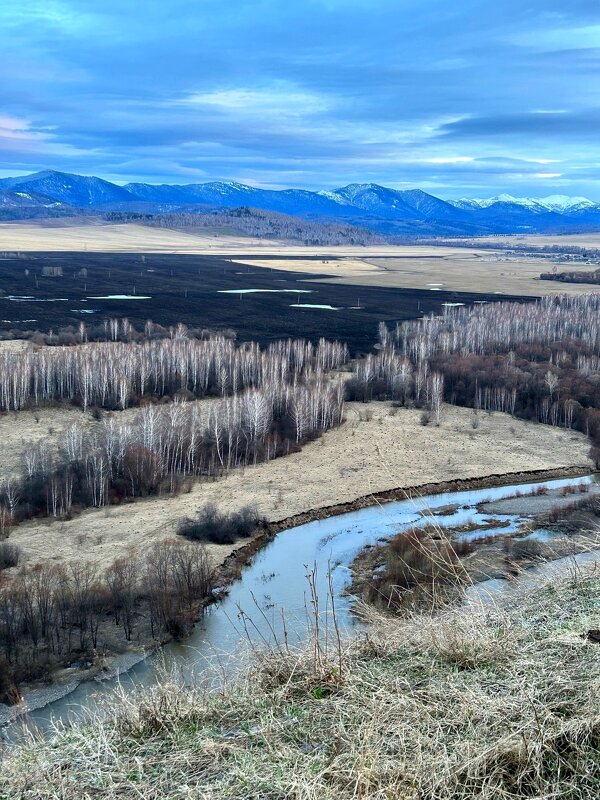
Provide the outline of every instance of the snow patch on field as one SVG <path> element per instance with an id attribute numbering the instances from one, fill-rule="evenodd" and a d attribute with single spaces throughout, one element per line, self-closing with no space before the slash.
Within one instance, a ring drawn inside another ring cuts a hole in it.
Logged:
<path id="1" fill-rule="evenodd" d="M 340 310 L 339 308 L 335 307 L 328 304 L 300 304 L 291 304 L 290 307 L 297 308 L 310 308 L 315 309 L 336 310 Z"/>
<path id="2" fill-rule="evenodd" d="M 312 293 L 312 290 L 288 289 L 262 289 L 248 288 L 246 289 L 238 289 L 218 290 L 218 293 L 239 294 L 262 293 L 293 293 L 297 294 L 306 293 Z"/>
<path id="3" fill-rule="evenodd" d="M 141 300 L 152 299 L 151 296 L 138 295 L 134 295 L 116 294 L 117 295 L 95 296 L 91 296 L 86 299 L 99 300 L 105 300 L 103 299 L 112 300 Z"/>

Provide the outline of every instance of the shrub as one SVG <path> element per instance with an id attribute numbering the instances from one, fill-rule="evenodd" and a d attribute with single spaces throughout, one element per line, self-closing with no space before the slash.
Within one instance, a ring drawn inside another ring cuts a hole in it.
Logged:
<path id="1" fill-rule="evenodd" d="M 265 525 L 266 520 L 258 514 L 257 510 L 251 506 L 246 506 L 238 511 L 230 512 L 221 512 L 214 503 L 208 503 L 198 511 L 196 518 L 186 518 L 181 521 L 177 530 L 178 534 L 193 540 L 206 541 L 218 544 L 233 544 L 237 539 L 249 537 L 258 527 Z"/>
<path id="2" fill-rule="evenodd" d="M 386 564 L 383 571 L 376 576 L 368 589 L 367 600 L 397 611 L 418 607 L 424 604 L 432 606 L 444 603 L 454 588 L 462 583 L 466 576 L 455 549 L 446 538 L 433 538 L 438 532 L 420 528 L 413 528 L 399 534 L 388 543 Z M 471 551 L 467 543 L 463 550 Z"/>
<path id="3" fill-rule="evenodd" d="M 22 554 L 20 548 L 16 545 L 5 542 L 0 542 L 0 570 L 11 568 L 17 566 L 20 560 Z"/>
<path id="4" fill-rule="evenodd" d="M 536 539 L 528 538 L 521 539 L 509 540 L 505 543 L 505 547 L 509 556 L 514 560 L 528 559 L 539 560 L 543 558 L 541 544 Z"/>

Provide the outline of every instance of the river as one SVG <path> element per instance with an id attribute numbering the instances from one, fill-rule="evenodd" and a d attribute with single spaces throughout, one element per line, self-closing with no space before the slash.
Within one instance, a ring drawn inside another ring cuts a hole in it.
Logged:
<path id="1" fill-rule="evenodd" d="M 23 725 L 48 732 L 55 722 L 68 723 L 99 707 L 105 695 L 114 688 L 117 681 L 127 689 L 154 684 L 166 670 L 177 670 L 184 681 L 191 682 L 235 668 L 242 653 L 249 649 L 239 611 L 243 608 L 247 628 L 254 642 L 261 645 L 283 639 L 284 626 L 290 643 L 299 643 L 307 635 L 307 572 L 315 569 L 315 581 L 323 611 L 327 606 L 329 571 L 336 605 L 336 617 L 343 634 L 355 632 L 362 624 L 352 612 L 353 599 L 343 593 L 350 581 L 350 565 L 361 550 L 414 525 L 433 521 L 441 527 L 488 524 L 491 517 L 503 524 L 497 528 L 485 528 L 485 535 L 506 535 L 516 530 L 527 517 L 523 514 L 490 514 L 477 511 L 481 503 L 533 492 L 542 485 L 552 491 L 568 485 L 595 482 L 593 476 L 445 493 L 380 504 L 291 528 L 280 533 L 258 552 L 222 601 L 208 608 L 186 642 L 169 642 L 160 651 L 131 665 L 132 658 L 124 657 L 120 667 L 129 669 L 118 677 L 101 681 L 90 680 L 68 686 L 50 687 L 26 693 L 26 701 L 32 710 L 3 729 L 5 739 L 17 739 Z M 0 721 L 9 714 L 16 711 L 0 705 Z M 480 532 L 475 530 L 460 537 L 479 536 Z"/>

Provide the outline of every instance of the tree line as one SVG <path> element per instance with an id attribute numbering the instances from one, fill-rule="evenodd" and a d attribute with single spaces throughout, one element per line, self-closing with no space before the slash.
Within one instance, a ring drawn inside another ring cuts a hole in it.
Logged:
<path id="1" fill-rule="evenodd" d="M 176 229 L 201 229 L 218 230 L 226 234 L 236 233 L 261 239 L 272 239 L 302 242 L 306 245 L 361 245 L 376 244 L 386 240 L 385 238 L 366 229 L 338 222 L 314 222 L 276 212 L 271 212 L 249 207 L 207 211 L 203 210 L 163 214 L 145 214 L 125 212 L 111 212 L 105 216 L 109 222 L 126 222 L 135 221 L 153 227 Z"/>
<path id="2" fill-rule="evenodd" d="M 348 358 L 347 347 L 342 344 L 321 339 L 317 346 L 304 340 L 284 340 L 273 343 L 264 351 L 257 343 L 236 344 L 232 339 L 217 335 L 204 339 L 189 338 L 185 326 L 178 326 L 172 339 L 119 342 L 122 326 L 128 321 L 106 320 L 107 332 L 114 341 L 85 344 L 85 328 L 82 326 L 82 347 L 29 348 L 19 351 L 0 352 L 0 410 L 19 410 L 56 401 L 69 401 L 86 409 L 91 405 L 107 409 L 122 409 L 138 404 L 145 398 L 158 398 L 180 394 L 197 397 L 234 395 L 248 388 L 258 389 L 277 383 L 286 384 L 305 377 L 309 371 L 328 371 L 341 366 Z"/>
<path id="3" fill-rule="evenodd" d="M 488 411 L 500 411 L 542 423 L 574 428 L 587 434 L 592 440 L 592 456 L 600 465 L 600 295 L 592 294 L 578 297 L 548 297 L 531 304 L 504 302 L 479 304 L 469 308 L 446 308 L 443 314 L 400 324 L 391 332 L 384 323 L 379 326 L 379 351 L 356 363 L 348 387 L 347 397 L 362 400 L 383 399 L 430 408 L 438 421 L 441 401 Z"/>
<path id="4" fill-rule="evenodd" d="M 559 282 L 571 283 L 600 284 L 600 270 L 594 270 L 592 271 L 569 271 L 546 273 L 541 273 L 539 277 L 542 280 L 561 281 Z"/>
<path id="5" fill-rule="evenodd" d="M 199 608 L 212 592 L 214 579 L 212 566 L 203 546 L 169 539 L 155 544 L 142 556 L 131 554 L 119 559 L 103 571 L 91 563 L 41 564 L 23 568 L 9 580 L 0 583 L 0 703 L 18 700 L 17 683 L 42 676 L 67 659 L 78 667 L 86 662 L 90 665 L 119 642 L 161 640 L 165 635 L 178 637 L 186 634 L 198 616 Z"/>
<path id="6" fill-rule="evenodd" d="M 299 341 L 278 342 L 263 353 L 255 346 L 236 348 L 229 341 L 216 339 L 190 347 L 186 340 L 161 343 L 159 347 L 134 345 L 97 345 L 37 352 L 12 354 L 30 376 L 29 395 L 26 382 L 19 383 L 13 372 L 8 387 L 0 379 L 0 398 L 10 407 L 23 408 L 28 397 L 38 404 L 60 398 L 76 400 L 85 408 L 90 405 L 126 408 L 131 402 L 150 397 L 175 396 L 170 404 L 145 403 L 131 421 L 107 415 L 94 422 L 75 422 L 64 431 L 54 447 L 46 439 L 22 449 L 22 478 L 8 478 L 0 486 L 0 538 L 22 519 L 34 516 L 68 517 L 80 507 L 100 507 L 137 497 L 178 491 L 187 477 L 215 477 L 232 469 L 269 460 L 294 450 L 342 422 L 344 403 L 343 383 L 330 381 L 329 371 L 345 357 L 344 347 L 324 342 L 318 347 Z M 186 401 L 211 393 L 218 395 L 202 404 Z M 5 355 L 0 360 L 0 371 L 13 360 Z"/>

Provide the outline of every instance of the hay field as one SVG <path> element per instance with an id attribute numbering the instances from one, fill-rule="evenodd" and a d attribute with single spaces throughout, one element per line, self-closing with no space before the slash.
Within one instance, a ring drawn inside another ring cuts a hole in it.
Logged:
<path id="1" fill-rule="evenodd" d="M 562 264 L 554 260 L 513 255 L 500 251 L 425 246 L 419 247 L 397 246 L 396 253 L 388 256 L 364 254 L 364 258 L 327 258 L 327 253 L 320 259 L 275 258 L 263 259 L 233 259 L 238 263 L 252 266 L 312 274 L 327 274 L 331 277 L 319 282 L 386 288 L 404 288 L 519 295 L 530 297 L 559 294 L 580 295 L 594 291 L 594 286 L 538 280 L 541 272 L 551 272 L 554 263 L 560 270 L 589 272 L 593 268 L 586 264 Z"/>
<path id="2" fill-rule="evenodd" d="M 369 493 L 433 482 L 576 465 L 592 468 L 587 454 L 590 446 L 583 434 L 517 420 L 503 414 L 479 414 L 479 428 L 472 429 L 473 411 L 450 406 L 445 407 L 440 428 L 420 425 L 420 410 L 399 409 L 394 415 L 389 403 L 348 404 L 345 423 L 293 455 L 237 472 L 217 481 L 195 484 L 191 492 L 175 497 L 159 497 L 97 510 L 89 510 L 67 522 L 29 521 L 14 529 L 9 540 L 23 549 L 25 559 L 31 563 L 47 560 L 79 561 L 90 560 L 104 567 L 130 549 L 142 550 L 156 541 L 173 536 L 179 519 L 210 500 L 229 511 L 253 502 L 271 522 L 327 505 L 351 501 Z M 222 561 L 233 547 L 209 545 L 209 551 L 216 564 Z"/>
<path id="3" fill-rule="evenodd" d="M 600 248 L 600 231 L 574 234 L 518 234 L 498 236 L 478 237 L 464 241 L 489 245 L 496 245 L 500 247 L 509 247 L 517 245 L 525 245 L 534 247 L 557 246 L 566 248 L 570 246 L 575 246 L 589 248 Z"/>
<path id="4" fill-rule="evenodd" d="M 433 246 L 384 244 L 368 246 L 351 245 L 313 246 L 250 237 L 203 233 L 187 233 L 183 231 L 151 227 L 133 223 L 115 224 L 94 221 L 69 223 L 48 225 L 34 222 L 0 223 L 0 251 L 93 252 L 131 252 L 223 255 L 247 254 L 293 256 L 322 257 L 346 257 L 414 255 L 426 250 L 445 255 L 462 250 L 447 245 Z"/>
<path id="5" fill-rule="evenodd" d="M 17 223 L 0 223 L 0 251 L 93 252 L 129 252 L 221 255 L 255 253 L 259 255 L 305 255 L 318 257 L 324 253 L 340 256 L 362 255 L 366 253 L 392 255 L 398 251 L 397 245 L 358 246 L 305 246 L 301 244 L 290 244 L 279 241 L 240 236 L 188 233 L 183 231 L 151 227 L 133 223 L 117 224 L 92 221 L 85 223 L 50 225 L 29 222 Z"/>

